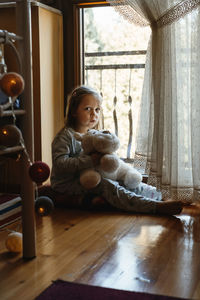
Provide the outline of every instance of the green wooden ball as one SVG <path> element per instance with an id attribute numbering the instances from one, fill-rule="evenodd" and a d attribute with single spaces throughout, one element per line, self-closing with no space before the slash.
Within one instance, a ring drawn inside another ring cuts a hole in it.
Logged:
<path id="1" fill-rule="evenodd" d="M 35 202 L 35 210 L 38 215 L 42 216 L 46 216 L 50 214 L 54 208 L 54 204 L 52 200 L 49 197 L 45 196 L 41 196 L 37 198 Z"/>

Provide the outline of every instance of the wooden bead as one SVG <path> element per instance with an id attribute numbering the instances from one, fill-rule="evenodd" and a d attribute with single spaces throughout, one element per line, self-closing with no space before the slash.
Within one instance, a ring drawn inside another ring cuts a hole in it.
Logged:
<path id="1" fill-rule="evenodd" d="M 3 92 L 8 96 L 13 97 L 20 95 L 23 92 L 24 88 L 24 80 L 22 76 L 17 73 L 13 72 L 8 72 L 10 73 L 6 73 L 1 77 L 0 82 L 0 87 Z"/>
<path id="2" fill-rule="evenodd" d="M 22 251 L 22 234 L 18 232 L 13 232 L 9 234 L 6 240 L 5 244 L 7 249 L 11 252 L 17 253 Z"/>
<path id="3" fill-rule="evenodd" d="M 8 147 L 12 147 L 18 145 L 20 141 L 22 135 L 20 130 L 17 126 L 10 124 L 6 125 L 5 125 L 0 128 L 0 145 L 2 145 Z"/>
<path id="4" fill-rule="evenodd" d="M 30 166 L 29 170 L 29 174 L 31 179 L 38 184 L 42 184 L 43 182 L 47 180 L 50 174 L 50 170 L 49 166 L 45 163 L 41 161 L 36 161 Z"/>
<path id="5" fill-rule="evenodd" d="M 54 204 L 52 200 L 49 197 L 45 196 L 41 196 L 37 198 L 35 204 L 35 211 L 41 216 L 46 216 L 50 214 L 53 210 L 54 208 Z"/>

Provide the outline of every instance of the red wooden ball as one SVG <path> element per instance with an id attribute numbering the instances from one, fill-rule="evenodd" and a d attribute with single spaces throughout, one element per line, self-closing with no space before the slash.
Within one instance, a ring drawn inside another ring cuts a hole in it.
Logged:
<path id="1" fill-rule="evenodd" d="M 23 92 L 24 88 L 24 81 L 23 77 L 19 74 L 14 72 L 10 72 L 3 74 L 3 75 L 0 80 L 0 87 L 3 92 L 8 96 L 12 97 L 20 95 Z"/>
<path id="2" fill-rule="evenodd" d="M 37 183 L 37 184 L 41 184 L 43 182 L 47 180 L 50 174 L 50 170 L 49 166 L 45 163 L 41 161 L 36 161 L 30 166 L 29 171 L 29 175 L 32 180 L 33 181 Z"/>
<path id="3" fill-rule="evenodd" d="M 20 130 L 17 126 L 10 124 L 6 125 L 5 125 L 0 128 L 0 145 L 2 145 L 8 147 L 12 147 L 18 145 L 20 141 L 22 135 Z"/>

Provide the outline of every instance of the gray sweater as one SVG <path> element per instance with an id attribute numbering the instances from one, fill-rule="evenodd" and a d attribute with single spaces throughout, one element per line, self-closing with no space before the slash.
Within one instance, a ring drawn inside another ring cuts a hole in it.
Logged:
<path id="1" fill-rule="evenodd" d="M 93 165 L 91 157 L 83 154 L 81 156 L 80 154 L 82 150 L 80 142 L 75 139 L 74 136 L 75 131 L 71 128 L 65 128 L 61 129 L 55 137 L 52 143 L 52 162 L 51 181 L 51 185 L 54 190 L 62 193 L 67 192 L 73 194 L 80 194 L 83 192 L 79 185 L 79 181 L 80 171 L 88 168 L 93 167 Z"/>

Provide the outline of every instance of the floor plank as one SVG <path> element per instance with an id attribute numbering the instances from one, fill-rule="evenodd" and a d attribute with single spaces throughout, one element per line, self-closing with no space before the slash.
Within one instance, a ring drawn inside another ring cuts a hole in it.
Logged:
<path id="1" fill-rule="evenodd" d="M 28 300 L 33 299 L 45 289 L 53 280 L 60 279 L 107 287 L 146 292 L 192 299 L 200 299 L 200 257 L 199 253 L 200 243 L 200 218 L 198 214 L 185 214 L 175 217 L 142 215 L 117 212 L 92 212 L 62 209 L 56 209 L 51 216 L 41 218 L 36 216 L 37 232 L 37 258 L 27 261 L 23 260 L 21 254 L 17 255 L 7 252 L 5 245 L 5 240 L 8 233 L 4 230 L 0 232 L 0 293 L 3 300 L 19 297 Z M 9 226 L 12 230 L 17 228 L 17 223 Z"/>

